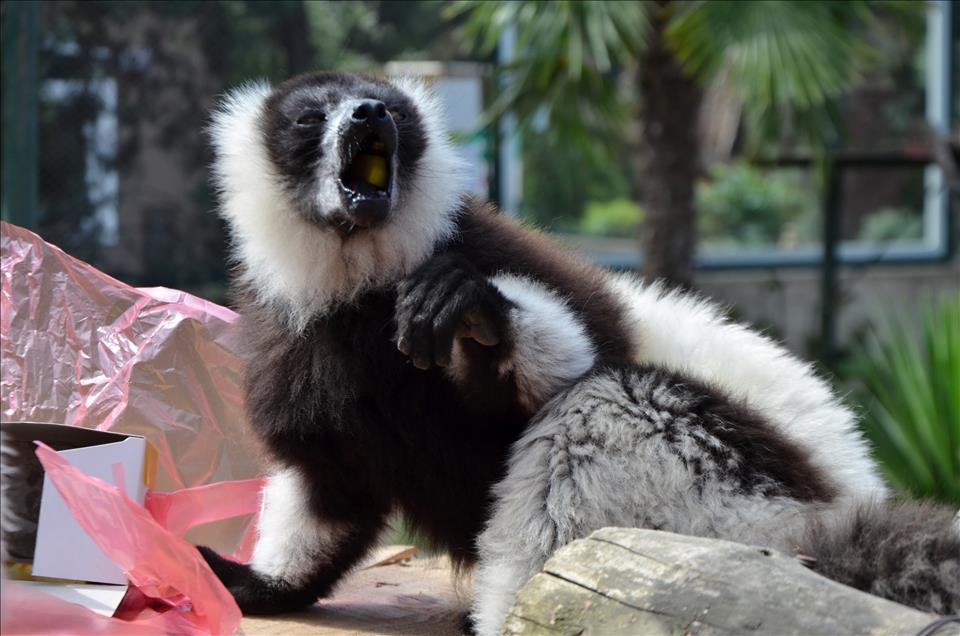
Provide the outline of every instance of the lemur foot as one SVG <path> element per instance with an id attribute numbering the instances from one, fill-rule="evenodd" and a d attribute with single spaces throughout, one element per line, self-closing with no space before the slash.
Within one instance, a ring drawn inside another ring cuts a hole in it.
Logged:
<path id="1" fill-rule="evenodd" d="M 316 596 L 304 590 L 297 590 L 280 582 L 271 580 L 258 574 L 248 565 L 235 562 L 223 557 L 215 551 L 205 546 L 198 546 L 199 551 L 213 571 L 232 595 L 244 615 L 268 615 L 298 610 L 310 605 L 316 600 Z"/>
<path id="2" fill-rule="evenodd" d="M 441 254 L 425 263 L 400 284 L 396 310 L 398 349 L 411 358 L 417 368 L 428 369 L 433 366 L 444 367 L 450 364 L 454 340 L 458 338 L 470 338 L 485 346 L 498 345 L 506 332 L 507 315 L 511 304 L 486 277 L 462 256 L 455 254 Z"/>

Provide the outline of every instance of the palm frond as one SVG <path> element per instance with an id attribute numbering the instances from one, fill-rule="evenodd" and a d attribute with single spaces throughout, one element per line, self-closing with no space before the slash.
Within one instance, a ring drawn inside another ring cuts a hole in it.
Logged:
<path id="1" fill-rule="evenodd" d="M 861 0 L 822 1 L 796 0 L 739 1 L 713 0 L 671 3 L 675 10 L 666 29 L 667 42 L 688 71 L 705 80 L 715 76 L 723 69 L 742 101 L 748 126 L 754 142 L 774 136 L 786 118 L 807 139 L 819 145 L 838 137 L 838 121 L 832 110 L 834 101 L 852 87 L 858 78 L 864 58 L 863 39 L 854 28 L 871 22 L 880 11 L 909 11 L 902 3 L 883 4 Z"/>
<path id="2" fill-rule="evenodd" d="M 479 2 L 456 2 L 448 11 L 448 15 L 466 15 L 461 34 L 477 44 L 482 52 L 491 53 L 507 27 L 516 27 L 518 59 L 505 69 L 507 82 L 498 98 L 487 113 L 487 123 L 508 111 L 517 115 L 521 127 L 527 127 L 536 115 L 547 109 L 552 126 L 566 139 L 596 148 L 597 137 L 621 135 L 630 109 L 617 94 L 613 76 L 616 69 L 630 63 L 643 50 L 648 24 L 649 3 L 630 1 L 598 2 L 581 2 L 570 0 L 519 2 L 487 0 Z"/>

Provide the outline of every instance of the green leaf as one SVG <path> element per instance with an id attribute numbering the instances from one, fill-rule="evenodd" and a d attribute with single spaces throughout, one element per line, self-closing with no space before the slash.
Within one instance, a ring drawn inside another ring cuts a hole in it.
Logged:
<path id="1" fill-rule="evenodd" d="M 866 408 L 863 424 L 865 433 L 875 446 L 875 453 L 894 485 L 915 495 L 936 498 L 955 504 L 960 503 L 960 296 L 949 296 L 925 308 L 919 339 L 915 327 L 904 321 L 887 322 L 874 329 L 862 343 L 853 366 L 854 374 L 861 383 L 861 398 Z"/>
<path id="2" fill-rule="evenodd" d="M 712 0 L 670 3 L 675 9 L 666 30 L 668 44 L 688 71 L 706 82 L 723 70 L 740 97 L 747 121 L 756 126 L 748 131 L 753 146 L 777 134 L 779 121 L 788 113 L 807 139 L 821 146 L 839 135 L 836 119 L 830 115 L 831 104 L 857 82 L 867 49 L 863 35 L 867 25 L 881 12 L 900 14 L 923 11 L 923 3 L 881 3 L 862 0 L 823 1 L 798 0 L 740 1 Z"/>
<path id="3" fill-rule="evenodd" d="M 649 3 L 630 1 L 600 2 L 580 2 L 560 0 L 554 2 L 532 1 L 524 2 L 486 1 L 455 4 L 447 13 L 451 16 L 466 16 L 461 33 L 473 41 L 482 52 L 491 53 L 507 27 L 516 27 L 518 60 L 505 69 L 506 84 L 483 120 L 486 126 L 507 111 L 516 114 L 522 129 L 528 129 L 532 118 L 545 110 L 549 113 L 551 130 L 590 153 L 602 151 L 604 142 L 621 136 L 630 111 L 617 92 L 613 74 L 615 68 L 628 65 L 644 47 L 650 7 Z"/>
<path id="4" fill-rule="evenodd" d="M 803 0 L 732 1 L 675 0 L 664 4 L 632 1 L 590 2 L 567 0 L 487 1 L 454 3 L 447 15 L 465 19 L 461 33 L 485 53 L 491 54 L 506 28 L 516 27 L 518 59 L 506 79 L 508 99 L 499 99 L 491 119 L 506 111 L 516 113 L 523 127 L 543 108 L 551 113 L 550 131 L 558 137 L 593 147 L 593 152 L 602 151 L 605 143 L 622 135 L 633 101 L 617 93 L 617 69 L 632 68 L 644 53 L 654 16 L 658 25 L 666 21 L 664 37 L 669 48 L 688 72 L 706 82 L 723 74 L 741 100 L 749 150 L 756 152 L 762 144 L 777 137 L 787 121 L 800 139 L 813 145 L 815 151 L 838 139 L 841 121 L 835 112 L 838 99 L 854 85 L 873 51 L 865 36 L 878 15 L 915 16 L 924 10 L 923 3 L 846 0 L 819 1 Z"/>

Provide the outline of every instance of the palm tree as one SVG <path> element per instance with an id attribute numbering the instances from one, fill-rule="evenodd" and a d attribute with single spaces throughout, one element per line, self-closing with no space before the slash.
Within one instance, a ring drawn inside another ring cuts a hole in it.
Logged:
<path id="1" fill-rule="evenodd" d="M 452 12 L 465 15 L 464 32 L 486 50 L 492 50 L 506 28 L 516 27 L 518 58 L 508 69 L 506 87 L 488 114 L 493 117 L 510 110 L 526 125 L 546 108 L 553 133 L 594 153 L 600 140 L 624 136 L 624 130 L 637 130 L 630 157 L 648 214 L 641 236 L 645 276 L 688 287 L 692 280 L 695 237 L 694 187 L 702 165 L 697 126 L 706 84 L 722 81 L 738 97 L 749 148 L 756 150 L 789 125 L 794 138 L 817 150 L 839 133 L 832 113 L 835 100 L 852 86 L 866 43 L 858 34 L 881 10 L 907 10 L 903 4 L 849 0 L 827 1 L 790 0 L 768 1 L 683 0 L 582 2 L 574 0 L 458 2 Z M 632 80 L 625 95 L 623 75 Z"/>

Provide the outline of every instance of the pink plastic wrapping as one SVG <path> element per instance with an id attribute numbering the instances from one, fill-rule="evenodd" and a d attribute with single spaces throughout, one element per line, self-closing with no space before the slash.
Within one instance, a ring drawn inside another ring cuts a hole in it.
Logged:
<path id="1" fill-rule="evenodd" d="M 182 292 L 162 288 L 134 289 L 75 259 L 26 230 L 2 222 L 0 244 L 0 416 L 6 421 L 53 422 L 145 436 L 160 454 L 155 491 L 169 491 L 216 482 L 250 478 L 260 474 L 255 448 L 244 426 L 241 385 L 243 364 L 232 338 L 237 315 L 230 310 Z M 190 536 L 228 553 L 251 538 L 242 521 L 199 528 Z"/>
<path id="2" fill-rule="evenodd" d="M 180 538 L 194 526 L 249 514 L 255 515 L 232 558 L 244 563 L 250 558 L 256 531 L 262 489 L 265 484 L 264 478 L 237 481 L 221 482 L 167 493 L 147 492 L 144 506 L 158 524 Z"/>
<path id="3" fill-rule="evenodd" d="M 104 617 L 79 605 L 62 600 L 13 581 L 3 581 L 3 589 L 0 598 L 0 630 L 6 635 L 42 634 L 46 636 L 108 635 L 113 636 L 163 636 L 169 633 L 164 623 L 168 620 L 157 617 L 146 617 L 135 622 L 128 622 L 118 619 Z"/>
<path id="4" fill-rule="evenodd" d="M 194 547 L 158 524 L 146 509 L 128 498 L 122 489 L 87 475 L 70 465 L 67 460 L 45 445 L 38 443 L 37 454 L 47 475 L 64 499 L 77 521 L 109 558 L 122 568 L 131 582 L 146 599 L 156 599 L 163 612 L 144 611 L 131 622 L 98 617 L 100 633 L 127 634 L 129 625 L 143 625 L 142 633 L 150 633 L 159 628 L 167 633 L 188 635 L 211 634 L 234 634 L 240 624 L 241 614 L 234 600 Z M 21 624 L 21 630 L 29 632 L 59 632 L 76 621 L 93 624 L 98 622 L 83 607 L 75 610 L 60 606 L 62 623 L 49 623 L 45 617 L 37 619 L 25 614 L 18 607 L 12 614 Z M 4 631 L 13 630 L 4 618 Z M 39 619 L 47 629 L 33 623 Z M 122 478 L 122 471 L 116 470 L 116 474 Z M 33 602 L 41 603 L 37 596 Z"/>
<path id="5" fill-rule="evenodd" d="M 181 538 L 193 526 L 241 515 L 255 515 L 233 559 L 247 561 L 255 536 L 263 479 L 224 482 L 166 493 L 148 492 L 144 508 L 124 496 L 122 466 L 114 465 L 115 487 L 80 472 L 45 445 L 38 443 L 37 456 L 80 525 L 112 560 L 122 568 L 132 584 L 112 619 L 12 581 L 5 581 L 0 596 L 0 631 L 5 634 L 69 635 L 82 634 L 102 634 L 110 636 L 145 636 L 168 634 L 232 634 L 239 624 L 232 598 L 196 551 Z M 228 608 L 216 608 L 228 597 Z"/>

